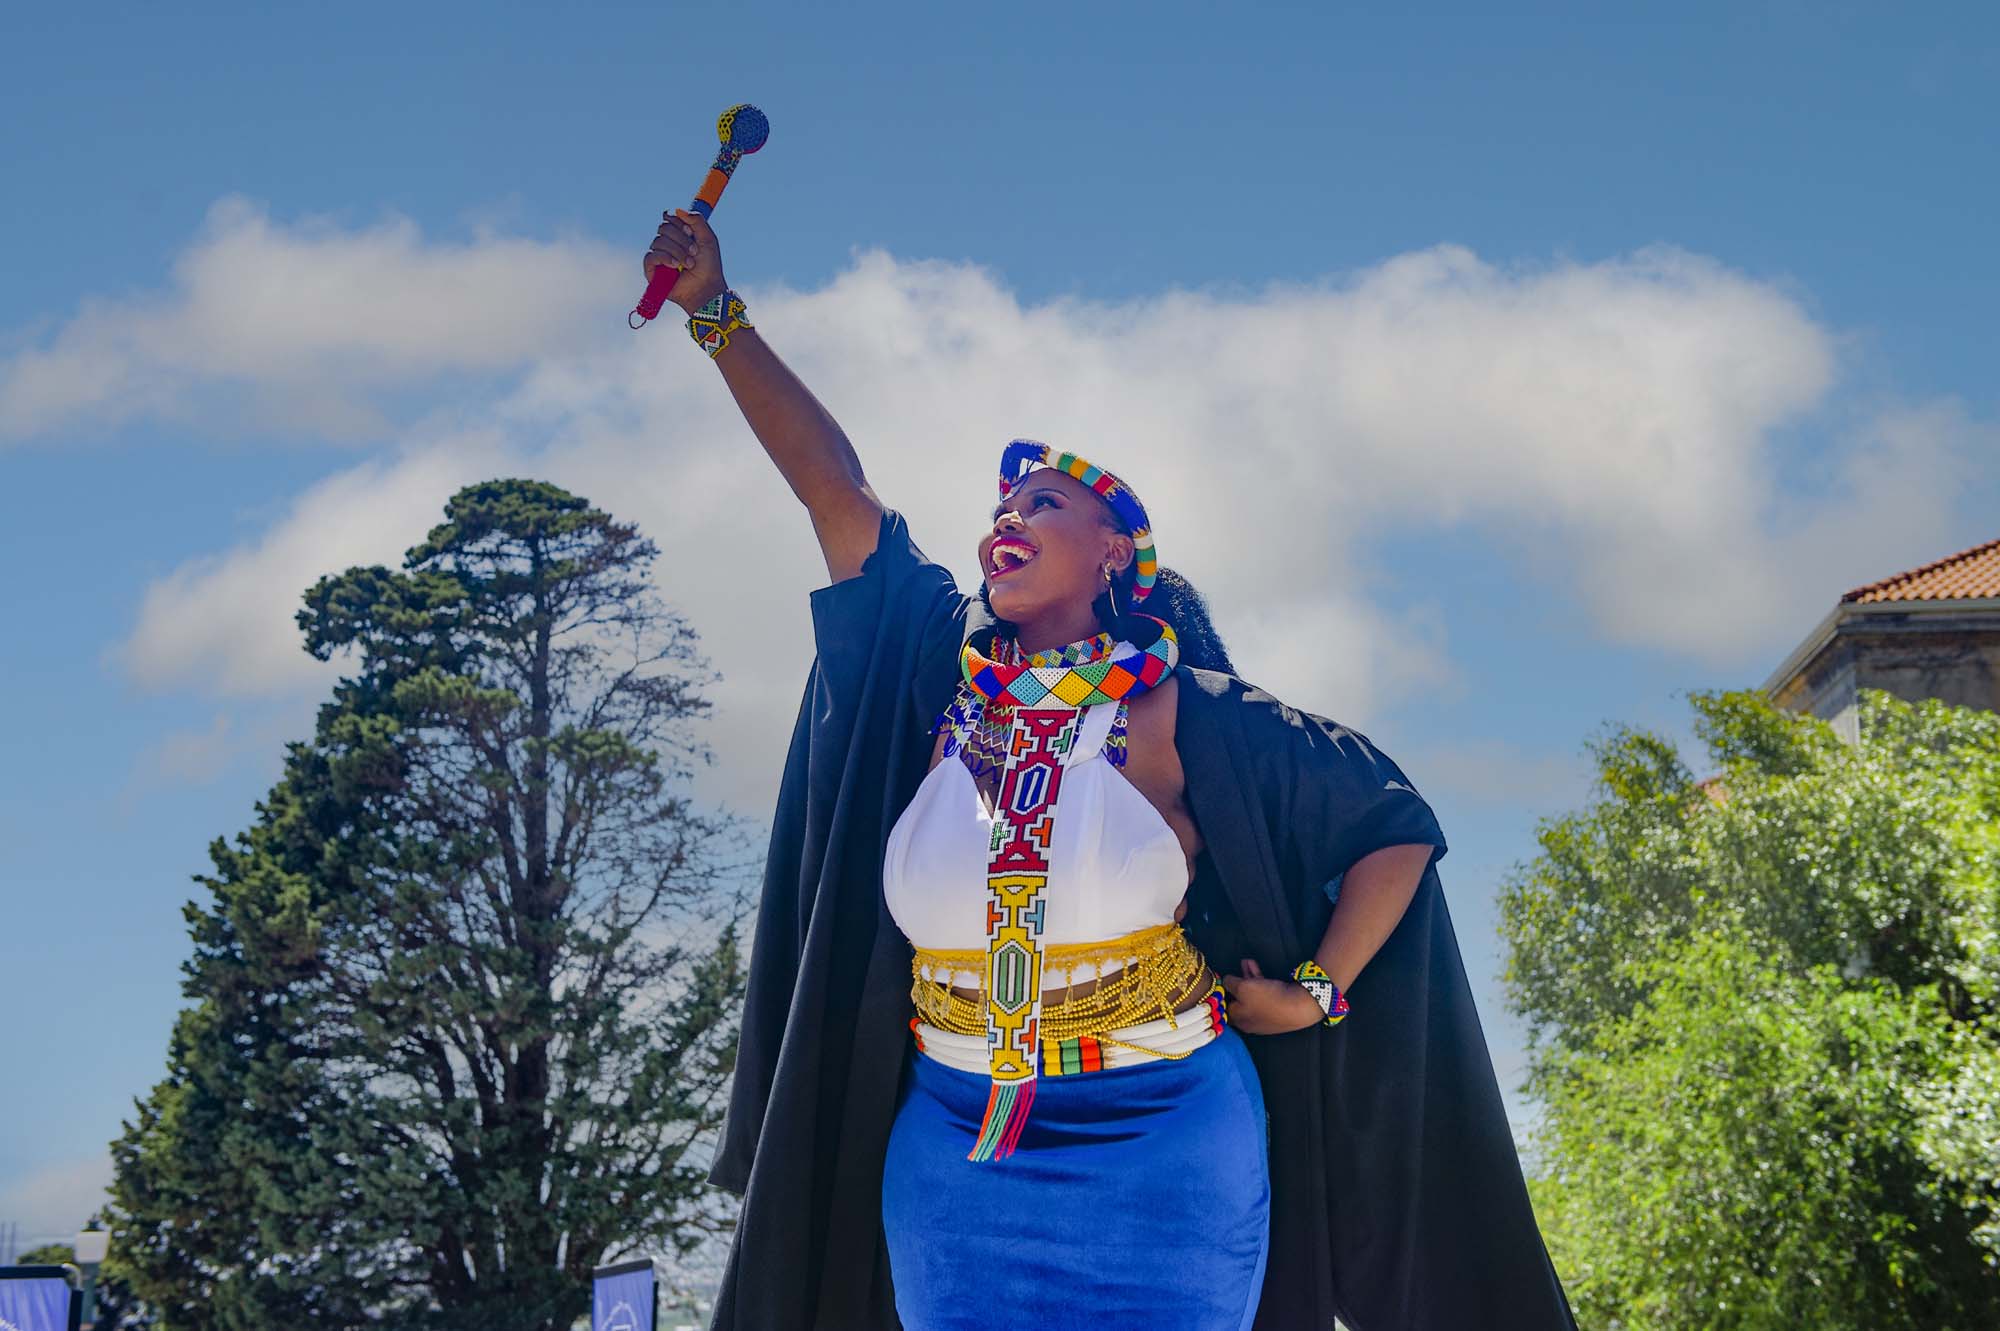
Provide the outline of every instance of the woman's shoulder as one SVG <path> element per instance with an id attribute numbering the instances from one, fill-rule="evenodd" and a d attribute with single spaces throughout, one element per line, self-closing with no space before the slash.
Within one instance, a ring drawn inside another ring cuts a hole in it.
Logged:
<path id="1" fill-rule="evenodd" d="M 815 616 L 838 622 L 907 610 L 924 619 L 944 612 L 962 620 L 967 600 L 950 569 L 930 558 L 916 542 L 902 513 L 892 508 L 883 509 L 876 547 L 862 560 L 858 574 L 813 589 L 809 598 Z"/>
<path id="2" fill-rule="evenodd" d="M 952 582 L 949 570 L 931 560 L 916 542 L 901 511 L 886 506 L 881 509 L 874 546 L 860 561 L 857 574 L 834 580 L 816 589 L 812 594 L 815 601 L 868 590 L 881 585 L 897 583 L 917 571 L 931 571 Z"/>
<path id="3" fill-rule="evenodd" d="M 1181 696 L 1177 710 L 1182 723 L 1196 728 L 1223 726 L 1239 727 L 1254 753 L 1260 746 L 1281 749 L 1296 746 L 1309 750 L 1327 747 L 1359 746 L 1372 751 L 1374 746 L 1367 736 L 1350 725 L 1289 703 L 1271 691 L 1229 671 L 1181 665 L 1174 672 Z"/>
<path id="4" fill-rule="evenodd" d="M 859 574 L 812 590 L 809 598 L 817 658 L 823 676 L 839 695 L 866 682 L 892 677 L 928 696 L 933 681 L 950 674 L 978 601 L 961 593 L 950 570 L 929 559 L 911 536 L 903 516 L 894 509 L 884 509 L 877 548 L 863 560 Z"/>
<path id="5" fill-rule="evenodd" d="M 1181 729 L 1176 741 L 1185 767 L 1235 782 L 1249 800 L 1267 809 L 1286 836 L 1304 838 L 1315 847 L 1307 862 L 1333 861 L 1342 866 L 1377 846 L 1417 841 L 1442 847 L 1446 842 L 1432 809 L 1399 764 L 1360 730 L 1298 707 L 1232 673 L 1194 668 L 1181 671 Z"/>
<path id="6" fill-rule="evenodd" d="M 1255 727 L 1298 724 L 1296 719 L 1308 715 L 1292 707 L 1267 690 L 1229 671 L 1183 665 L 1175 667 L 1173 678 L 1183 716 Z"/>

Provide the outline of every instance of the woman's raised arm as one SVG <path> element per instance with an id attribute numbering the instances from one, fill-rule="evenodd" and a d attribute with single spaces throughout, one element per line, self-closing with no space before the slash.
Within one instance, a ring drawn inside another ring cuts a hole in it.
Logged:
<path id="1" fill-rule="evenodd" d="M 865 479 L 859 460 L 839 424 L 752 327 L 734 331 L 715 361 L 753 433 L 810 515 L 832 582 L 854 577 L 877 544 L 883 506 Z M 665 217 L 643 263 L 646 279 L 663 262 L 681 269 L 669 299 L 690 313 L 726 289 L 717 239 L 707 219 L 683 209 Z"/>

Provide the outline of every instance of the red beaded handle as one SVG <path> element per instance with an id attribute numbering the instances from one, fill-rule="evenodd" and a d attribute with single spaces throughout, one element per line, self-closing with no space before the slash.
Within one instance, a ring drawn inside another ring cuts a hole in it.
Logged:
<path id="1" fill-rule="evenodd" d="M 636 322 L 630 323 L 635 330 L 656 317 L 669 295 L 678 278 L 680 269 L 663 262 L 655 267 L 644 294 L 628 319 L 636 317 Z"/>

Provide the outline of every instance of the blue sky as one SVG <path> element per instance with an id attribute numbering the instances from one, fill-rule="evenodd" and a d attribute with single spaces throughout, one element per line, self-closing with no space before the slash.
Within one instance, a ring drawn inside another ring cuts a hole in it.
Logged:
<path id="1" fill-rule="evenodd" d="M 1584 742 L 1611 721 L 1685 732 L 1682 689 L 1757 685 L 1845 588 L 1998 535 L 1993 230 L 2000 29 L 1979 6 L 1682 5 L 1633 16 L 1592 7 L 1250 8 L 1014 5 L 1000 18 L 943 7 L 343 7 L 337 10 L 43 6 L 1 42 L 0 527 L 16 575 L 0 593 L 7 720 L 0 807 L 0 1061 L 15 1071 L 0 1155 L 0 1220 L 52 1234 L 84 1218 L 121 1118 L 160 1074 L 186 940 L 180 914 L 211 839 L 240 830 L 330 678 L 296 648 L 291 609 L 319 572 L 399 557 L 466 479 L 541 474 L 641 523 L 665 548 L 660 590 L 689 611 L 724 674 L 709 796 L 762 817 L 810 654 L 803 596 L 824 579 L 805 520 L 677 329 L 622 330 L 657 213 L 698 184 L 721 107 L 753 99 L 774 125 L 717 214 L 732 278 L 762 328 L 844 420 L 878 488 L 933 554 L 967 575 L 1000 446 L 1016 433 L 1072 444 L 1132 476 L 1154 510 L 1163 558 L 1208 590 L 1245 676 L 1371 734 L 1433 799 L 1454 846 L 1442 870 L 1504 1081 L 1517 1074 L 1520 1032 L 1501 1006 L 1490 896 L 1509 866 L 1532 855 L 1535 820 L 1585 798 Z M 748 592 L 795 599 L 797 624 L 742 625 L 728 611 Z"/>

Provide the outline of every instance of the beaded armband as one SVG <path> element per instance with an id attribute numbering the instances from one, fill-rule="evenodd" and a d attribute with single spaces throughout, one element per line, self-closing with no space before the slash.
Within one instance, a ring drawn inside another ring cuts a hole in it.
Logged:
<path id="1" fill-rule="evenodd" d="M 746 304 L 733 290 L 725 289 L 689 316 L 687 326 L 695 342 L 713 359 L 729 342 L 729 335 L 738 329 L 754 327 L 745 318 Z"/>
<path id="2" fill-rule="evenodd" d="M 1293 970 L 1292 978 L 1306 988 L 1326 1014 L 1322 1024 L 1330 1026 L 1337 1024 L 1347 1016 L 1350 1007 L 1346 997 L 1324 969 L 1314 960 L 1309 958 Z"/>

